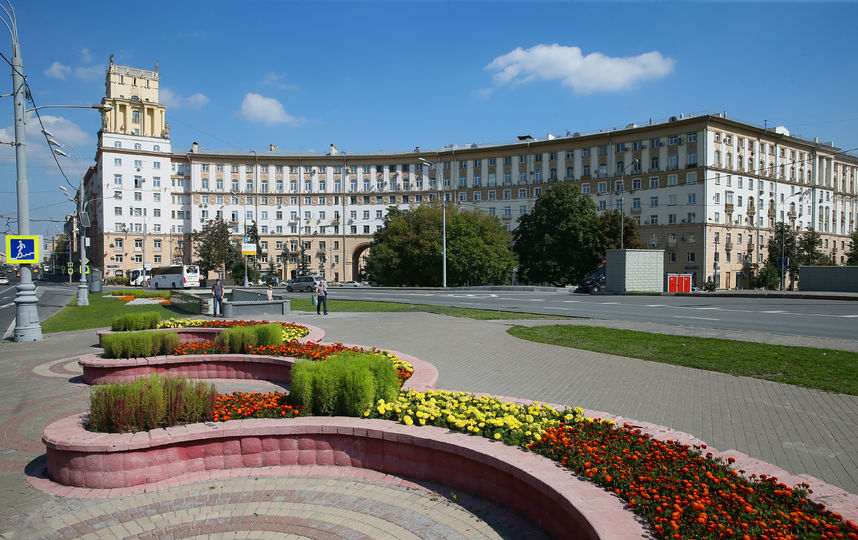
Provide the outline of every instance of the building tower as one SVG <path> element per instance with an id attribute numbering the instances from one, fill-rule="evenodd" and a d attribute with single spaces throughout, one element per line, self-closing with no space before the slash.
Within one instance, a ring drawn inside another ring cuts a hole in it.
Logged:
<path id="1" fill-rule="evenodd" d="M 159 82 L 158 63 L 156 62 L 154 71 L 115 65 L 112 54 L 106 78 L 106 94 L 102 101 L 102 105 L 109 105 L 113 108 L 102 113 L 102 131 L 106 133 L 133 135 L 169 139 L 169 125 L 165 122 L 166 106 L 159 103 Z"/>

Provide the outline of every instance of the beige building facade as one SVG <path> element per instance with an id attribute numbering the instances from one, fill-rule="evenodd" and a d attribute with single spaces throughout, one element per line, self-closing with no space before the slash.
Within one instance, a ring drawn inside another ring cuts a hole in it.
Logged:
<path id="1" fill-rule="evenodd" d="M 813 227 L 822 234 L 824 253 L 841 265 L 855 226 L 858 159 L 827 143 L 792 136 L 786 128 L 765 128 L 717 115 L 678 117 L 594 133 L 520 138 L 507 144 L 473 144 L 395 152 L 363 153 L 308 153 L 280 151 L 274 145 L 265 150 L 213 151 L 195 143 L 185 152 L 172 151 L 164 107 L 157 99 L 158 72 L 110 65 L 105 102 L 114 106 L 104 115 L 97 160 L 86 181 L 88 197 L 98 199 L 91 259 L 113 275 L 150 264 L 195 260 L 190 234 L 219 216 L 229 223 L 236 243 L 255 222 L 267 257 L 258 262 L 263 270 L 272 266 L 286 279 L 297 272 L 302 245 L 309 268 L 333 281 L 361 279 L 362 257 L 391 205 L 404 209 L 445 200 L 468 209 L 478 208 L 495 216 L 512 232 L 520 216 L 532 210 L 535 200 L 557 183 L 573 183 L 591 197 L 601 212 L 619 208 L 637 222 L 643 247 L 665 250 L 665 272 L 693 274 L 698 287 L 709 277 L 717 278 L 721 288 L 746 287 L 750 273 L 768 257 L 766 247 L 778 222 L 800 231 Z"/>

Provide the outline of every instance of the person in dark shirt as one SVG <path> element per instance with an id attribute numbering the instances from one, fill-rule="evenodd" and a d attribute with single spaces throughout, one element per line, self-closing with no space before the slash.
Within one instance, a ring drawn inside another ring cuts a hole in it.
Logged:
<path id="1" fill-rule="evenodd" d="M 215 283 L 212 287 L 213 301 L 213 316 L 216 317 L 218 313 L 218 306 L 220 306 L 220 313 L 223 318 L 223 306 L 224 288 L 221 283 L 220 279 L 216 279 Z"/>

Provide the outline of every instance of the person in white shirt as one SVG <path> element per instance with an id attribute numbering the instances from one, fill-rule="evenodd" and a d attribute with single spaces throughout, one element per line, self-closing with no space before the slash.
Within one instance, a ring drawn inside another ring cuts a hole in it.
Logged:
<path id="1" fill-rule="evenodd" d="M 323 303 L 324 305 L 324 314 L 327 315 L 328 314 L 327 303 L 327 286 L 325 280 L 322 280 L 317 283 L 313 293 L 317 295 L 317 315 L 321 313 Z"/>

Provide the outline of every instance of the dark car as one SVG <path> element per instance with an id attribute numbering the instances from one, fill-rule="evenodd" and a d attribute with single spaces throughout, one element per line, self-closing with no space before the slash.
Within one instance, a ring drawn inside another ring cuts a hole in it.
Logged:
<path id="1" fill-rule="evenodd" d="M 603 290 L 606 282 L 606 277 L 604 268 L 601 268 L 583 280 L 575 290 L 576 293 L 587 293 L 594 294 Z"/>

